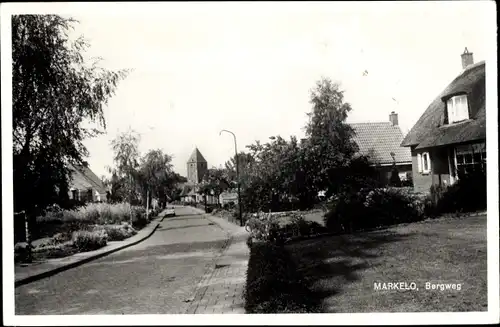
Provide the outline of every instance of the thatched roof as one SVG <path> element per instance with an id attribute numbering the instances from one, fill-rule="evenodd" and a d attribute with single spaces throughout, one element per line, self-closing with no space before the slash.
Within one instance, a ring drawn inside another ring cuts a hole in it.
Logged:
<path id="1" fill-rule="evenodd" d="M 81 165 L 77 166 L 69 165 L 72 172 L 69 183 L 69 187 L 75 189 L 86 190 L 91 188 L 97 190 L 101 194 L 106 194 L 106 188 L 103 183 L 88 166 Z"/>
<path id="2" fill-rule="evenodd" d="M 358 145 L 360 154 L 370 156 L 372 161 L 381 164 L 393 164 L 393 159 L 390 152 L 395 153 L 395 158 L 396 164 L 411 164 L 411 154 L 409 149 L 400 146 L 401 142 L 403 139 L 403 135 L 399 126 L 394 125 L 390 122 L 378 122 L 374 123 L 353 123 L 349 125 L 355 130 L 354 140 Z"/>
<path id="3" fill-rule="evenodd" d="M 457 77 L 451 82 L 448 86 L 430 105 L 410 131 L 401 144 L 401 146 L 417 146 L 417 148 L 424 148 L 486 139 L 485 91 L 485 62 L 482 61 L 468 67 Z M 461 123 L 453 124 L 445 124 L 445 101 L 449 97 L 461 93 L 467 94 L 470 111 L 470 119 Z"/>
<path id="4" fill-rule="evenodd" d="M 202 162 L 206 163 L 207 162 L 201 153 L 198 149 L 197 147 L 196 147 L 193 152 L 188 161 L 188 163 L 195 163 Z"/>

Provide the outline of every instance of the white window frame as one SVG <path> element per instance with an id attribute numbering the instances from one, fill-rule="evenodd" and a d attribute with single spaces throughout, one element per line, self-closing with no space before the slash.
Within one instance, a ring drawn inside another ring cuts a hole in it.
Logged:
<path id="1" fill-rule="evenodd" d="M 458 176 L 459 166 L 473 166 L 478 163 L 474 161 L 474 154 L 480 154 L 481 161 L 482 161 L 486 164 L 486 143 L 476 143 L 478 144 L 473 144 L 458 146 L 456 146 L 453 150 L 455 168 L 455 172 L 456 176 L 455 177 L 458 181 Z M 459 155 L 463 155 L 466 154 L 471 154 L 471 163 L 465 163 L 465 158 L 462 163 L 459 164 L 457 158 Z"/>
<path id="2" fill-rule="evenodd" d="M 420 155 L 420 164 L 419 171 L 423 174 L 429 174 L 431 171 L 431 161 L 429 152 L 424 152 L 418 155 Z M 427 159 L 427 168 L 425 165 L 425 156 Z"/>
<path id="3" fill-rule="evenodd" d="M 446 101 L 447 112 L 448 116 L 448 123 L 450 124 L 463 121 L 469 119 L 469 112 L 467 95 L 463 94 L 461 95 L 457 95 L 450 98 Z"/>
<path id="4" fill-rule="evenodd" d="M 422 156 L 419 152 L 417 155 L 417 169 L 418 173 L 422 173 Z"/>

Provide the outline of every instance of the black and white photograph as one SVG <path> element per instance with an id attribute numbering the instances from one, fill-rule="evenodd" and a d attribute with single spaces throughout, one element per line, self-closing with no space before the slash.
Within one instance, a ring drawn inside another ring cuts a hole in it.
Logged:
<path id="1" fill-rule="evenodd" d="M 500 323 L 498 162 L 497 46 L 496 5 L 494 1 L 212 2 L 1 3 L 3 324 L 7 325 L 306 324 Z"/>

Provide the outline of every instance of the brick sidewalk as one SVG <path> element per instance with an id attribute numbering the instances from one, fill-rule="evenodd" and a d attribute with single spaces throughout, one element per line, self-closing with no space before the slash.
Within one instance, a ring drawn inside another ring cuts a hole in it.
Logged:
<path id="1" fill-rule="evenodd" d="M 199 284 L 194 298 L 186 313 L 189 314 L 245 314 L 243 294 L 245 287 L 249 250 L 246 242 L 248 235 L 244 228 L 232 224 L 221 218 L 213 216 L 206 215 L 207 219 L 211 220 L 225 230 L 229 237 L 228 244 L 209 266 L 204 276 Z"/>

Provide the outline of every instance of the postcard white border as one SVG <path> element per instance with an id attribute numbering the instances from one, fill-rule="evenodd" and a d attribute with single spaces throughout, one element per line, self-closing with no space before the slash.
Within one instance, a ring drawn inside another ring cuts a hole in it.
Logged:
<path id="1" fill-rule="evenodd" d="M 496 3 L 488 1 L 475 3 L 490 8 L 484 20 L 488 27 L 491 48 L 486 59 L 487 118 L 487 152 L 493 155 L 488 155 L 488 220 L 487 224 L 488 262 L 488 311 L 468 313 L 362 313 L 352 314 L 262 315 L 110 315 L 46 316 L 14 316 L 14 292 L 13 223 L 11 219 L 2 218 L 3 248 L 3 313 L 5 325 L 69 325 L 73 323 L 79 325 L 140 325 L 201 324 L 234 325 L 269 324 L 312 325 L 403 324 L 483 324 L 499 322 L 499 255 L 498 158 L 498 138 L 497 68 L 496 21 Z M 218 6 L 220 11 L 230 7 L 239 7 L 245 10 L 277 6 L 288 6 L 299 11 L 319 6 L 362 6 L 367 4 L 362 2 L 348 3 L 336 2 L 332 4 L 315 2 L 307 3 L 302 2 L 286 3 L 273 2 L 263 3 L 230 3 L 226 2 L 212 3 L 148 3 L 119 3 L 1 3 L 1 25 L 2 111 L 2 217 L 11 217 L 13 213 L 12 162 L 12 119 L 11 68 L 12 64 L 11 51 L 11 26 L 10 18 L 11 14 L 34 13 L 51 13 L 64 14 L 79 13 L 86 11 L 109 15 L 150 15 L 168 6 L 168 10 L 181 10 L 187 7 L 194 12 L 203 12 L 207 6 Z M 417 3 L 385 2 L 376 5 L 385 6 L 419 5 Z M 447 2 L 451 6 L 461 5 L 460 2 Z"/>

